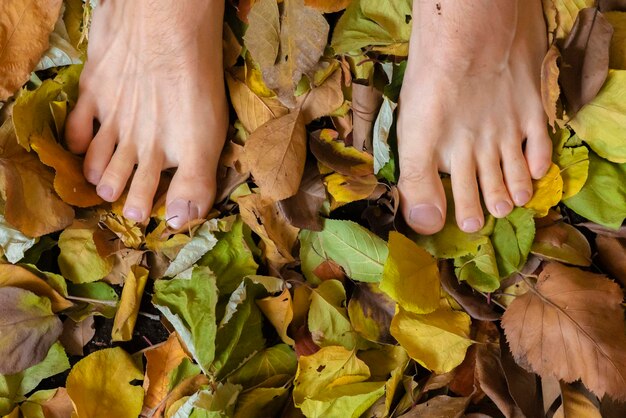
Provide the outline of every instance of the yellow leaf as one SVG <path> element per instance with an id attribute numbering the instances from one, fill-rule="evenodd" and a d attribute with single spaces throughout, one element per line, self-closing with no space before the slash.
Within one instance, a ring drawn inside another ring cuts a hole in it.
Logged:
<path id="1" fill-rule="evenodd" d="M 406 310 L 414 313 L 425 314 L 433 312 L 439 308 L 440 292 L 440 280 L 437 260 L 425 250 L 398 232 L 391 232 L 389 236 L 389 255 L 385 263 L 380 289 L 392 298 Z"/>
<path id="2" fill-rule="evenodd" d="M 626 13 L 617 11 L 615 12 L 608 12 L 604 13 L 605 18 L 610 22 L 614 29 L 613 37 L 612 37 L 609 56 L 610 58 L 609 68 L 626 70 Z"/>
<path id="3" fill-rule="evenodd" d="M 53 311 L 57 313 L 74 305 L 64 298 L 55 290 L 42 279 L 27 269 L 21 266 L 9 264 L 2 264 L 0 267 L 0 287 L 6 287 L 8 286 L 21 288 L 32 292 L 39 296 L 48 297 L 51 302 Z"/>
<path id="4" fill-rule="evenodd" d="M 334 173 L 324 178 L 324 182 L 330 195 L 333 199 L 331 210 L 335 209 L 346 204 L 367 198 L 373 193 L 378 183 L 377 178 L 372 174 L 363 177 L 351 176 L 347 176 L 340 173 Z"/>
<path id="5" fill-rule="evenodd" d="M 294 340 L 287 335 L 287 330 L 293 318 L 293 308 L 291 294 L 288 288 L 285 288 L 281 294 L 277 296 L 271 296 L 255 301 L 263 313 L 269 320 L 276 329 L 283 342 L 290 345 L 294 345 Z"/>
<path id="6" fill-rule="evenodd" d="M 567 199 L 577 194 L 582 189 L 588 178 L 589 166 L 589 149 L 583 146 L 572 148 L 564 148 L 558 156 L 557 161 L 558 165 L 561 169 L 561 175 L 563 182 L 563 195 L 561 200 Z"/>
<path id="7" fill-rule="evenodd" d="M 72 418 L 137 418 L 141 411 L 143 402 L 144 392 L 142 386 L 135 386 L 130 383 L 136 380 L 143 380 L 143 372 L 129 354 L 120 348 L 111 348 L 94 352 L 77 363 L 71 371 L 67 379 L 67 391 L 75 407 Z"/>
<path id="8" fill-rule="evenodd" d="M 533 180 L 533 185 L 534 193 L 532 198 L 524 207 L 533 210 L 535 213 L 535 217 L 543 217 L 547 215 L 550 208 L 554 207 L 561 201 L 563 194 L 563 179 L 560 173 L 560 169 L 556 164 L 552 164 L 547 174 L 542 178 L 538 180 Z"/>
<path id="9" fill-rule="evenodd" d="M 464 360 L 468 347 L 474 343 L 469 337 L 471 318 L 465 313 L 441 308 L 429 314 L 421 315 L 409 312 L 397 305 L 395 315 L 392 321 L 390 329 L 391 333 L 414 360 L 426 368 L 440 374 L 449 372 Z"/>
<path id="10" fill-rule="evenodd" d="M 138 249 L 143 242 L 143 234 L 136 222 L 129 220 L 122 216 L 112 213 L 107 213 L 101 220 L 112 232 L 120 238 L 126 247 L 131 248 Z"/>
<path id="11" fill-rule="evenodd" d="M 132 266 L 124 284 L 120 303 L 115 318 L 112 333 L 112 341 L 131 341 L 134 328 L 137 318 L 143 293 L 148 277 L 149 271 L 141 266 Z"/>
<path id="12" fill-rule="evenodd" d="M 113 259 L 110 257 L 103 257 L 99 252 L 94 237 L 97 227 L 89 225 L 82 221 L 77 220 L 72 225 L 61 233 L 58 244 L 60 249 L 60 253 L 58 261 L 61 272 L 65 278 L 75 283 L 88 283 L 100 280 L 108 275 L 111 271 L 113 267 Z"/>
<path id="13" fill-rule="evenodd" d="M 332 13 L 340 11 L 346 8 L 350 4 L 352 0 L 305 0 L 305 4 L 310 7 L 317 9 L 325 13 Z"/>
<path id="14" fill-rule="evenodd" d="M 169 376 L 171 371 L 178 367 L 182 360 L 188 357 L 179 341 L 176 333 L 172 333 L 166 342 L 149 350 L 144 353 L 147 361 L 146 368 L 146 377 L 144 387 L 147 387 L 146 394 L 144 401 L 144 408 L 153 409 L 157 407 L 165 399 L 169 392 Z"/>

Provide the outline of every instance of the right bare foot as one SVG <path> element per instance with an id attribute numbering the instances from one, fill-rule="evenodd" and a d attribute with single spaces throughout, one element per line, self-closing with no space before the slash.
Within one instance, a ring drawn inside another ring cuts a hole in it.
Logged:
<path id="1" fill-rule="evenodd" d="M 113 202 L 121 196 L 137 164 L 125 204 L 124 213 L 128 219 L 141 222 L 149 217 L 162 169 L 178 167 L 167 194 L 167 216 L 169 224 L 178 230 L 190 219 L 205 217 L 213 203 L 216 191 L 216 171 L 228 124 L 228 112 L 223 79 L 221 42 L 224 0 L 155 0 L 149 1 L 101 0 L 94 16 L 90 34 L 89 57 L 81 76 L 79 101 L 68 119 L 66 134 L 68 146 L 75 153 L 85 153 L 84 176 L 96 186 L 98 194 L 106 201 Z M 100 128 L 94 138 L 93 119 L 100 121 Z"/>
<path id="2" fill-rule="evenodd" d="M 483 227 L 484 221 L 479 191 L 479 183 L 486 207 L 496 218 L 508 215 L 514 207 L 526 204 L 532 197 L 532 178 L 538 179 L 546 173 L 551 163 L 551 145 L 540 95 L 540 72 L 547 45 L 546 31 L 540 0 L 514 0 L 499 2 L 488 0 L 415 0 L 409 60 L 401 96 L 398 126 L 400 174 L 399 188 L 403 213 L 409 225 L 418 233 L 433 234 L 445 225 L 446 199 L 438 171 L 451 174 L 457 224 L 465 232 L 475 232 Z"/>

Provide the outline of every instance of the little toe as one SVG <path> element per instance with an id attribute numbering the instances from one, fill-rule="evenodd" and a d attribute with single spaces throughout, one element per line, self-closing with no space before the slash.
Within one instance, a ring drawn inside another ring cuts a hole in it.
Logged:
<path id="1" fill-rule="evenodd" d="M 482 150 L 478 159 L 478 175 L 482 193 L 485 204 L 490 213 L 499 218 L 507 216 L 513 209 L 513 204 L 504 183 L 502 171 L 500 164 L 500 158 L 498 150 L 494 149 Z M 494 141 L 490 143 L 498 143 Z"/>
<path id="2" fill-rule="evenodd" d="M 182 162 L 173 178 L 169 188 L 166 200 L 166 216 L 169 226 L 174 229 L 180 229 L 191 220 L 198 219 L 205 217 L 209 211 L 214 201 L 216 192 L 216 173 L 212 170 L 206 170 L 207 165 L 195 164 L 191 164 L 188 162 Z"/>
<path id="3" fill-rule="evenodd" d="M 82 154 L 86 152 L 94 136 L 93 129 L 96 108 L 94 102 L 88 96 L 82 95 L 79 99 L 75 107 L 69 115 L 65 127 L 65 137 L 68 148 L 71 152 L 78 154 Z"/>
<path id="4" fill-rule="evenodd" d="M 502 167 L 505 181 L 509 194 L 516 206 L 523 206 L 531 199 L 533 192 L 533 188 L 530 173 L 519 142 L 513 142 L 503 147 L 502 154 Z"/>
<path id="5" fill-rule="evenodd" d="M 98 132 L 90 144 L 85 156 L 83 164 L 83 171 L 86 179 L 91 183 L 95 185 L 99 183 L 102 176 L 112 157 L 115 147 L 117 136 L 116 132 L 111 125 L 102 125 Z"/>
<path id="6" fill-rule="evenodd" d="M 527 132 L 527 138 L 525 152 L 527 164 L 533 179 L 541 179 L 548 171 L 551 164 L 552 146 L 552 142 L 548 134 L 546 123 L 540 121 L 531 125 Z"/>
<path id="7" fill-rule="evenodd" d="M 99 196 L 106 201 L 113 202 L 117 200 L 123 192 L 135 166 L 136 160 L 136 154 L 135 149 L 128 145 L 118 145 L 97 186 L 96 190 Z"/>
<path id="8" fill-rule="evenodd" d="M 470 233 L 476 232 L 482 228 L 484 224 L 484 217 L 481 206 L 475 165 L 475 161 L 471 157 L 471 153 L 456 153 L 451 164 L 451 180 L 455 206 L 456 221 L 461 230 Z"/>
<path id="9" fill-rule="evenodd" d="M 445 193 L 437 169 L 433 164 L 433 158 L 416 157 L 416 155 L 425 155 L 421 149 L 413 153 L 401 160 L 400 178 L 398 184 L 402 211 L 406 221 L 410 227 L 420 234 L 433 234 L 442 229 L 445 221 L 446 206 Z"/>
<path id="10" fill-rule="evenodd" d="M 138 222 L 143 222 L 149 215 L 151 211 L 156 191 L 158 186 L 163 165 L 163 158 L 157 155 L 150 156 L 152 157 L 141 158 L 131 184 L 125 204 L 123 213 L 126 218 Z"/>

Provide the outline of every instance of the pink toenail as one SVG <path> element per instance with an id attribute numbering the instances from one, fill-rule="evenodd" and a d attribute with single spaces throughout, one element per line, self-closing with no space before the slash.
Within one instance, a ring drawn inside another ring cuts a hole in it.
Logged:
<path id="1" fill-rule="evenodd" d="M 166 216 L 169 226 L 175 229 L 180 229 L 190 220 L 199 219 L 199 210 L 196 204 L 189 201 L 181 199 L 176 199 L 168 205 Z"/>
<path id="2" fill-rule="evenodd" d="M 126 208 L 124 211 L 124 216 L 128 219 L 133 221 L 140 222 L 144 219 L 142 211 L 134 207 L 129 207 L 131 208 Z"/>
<path id="3" fill-rule="evenodd" d="M 98 195 L 105 200 L 110 201 L 113 199 L 113 195 L 114 193 L 113 188 L 107 185 L 101 185 L 96 188 L 96 190 Z"/>
<path id="4" fill-rule="evenodd" d="M 479 219 L 475 218 L 471 218 L 465 220 L 462 225 L 462 230 L 469 233 L 476 232 L 481 229 L 481 222 Z"/>
<path id="5" fill-rule="evenodd" d="M 440 225 L 443 219 L 441 212 L 436 206 L 428 204 L 421 204 L 413 207 L 410 212 L 409 217 L 409 221 L 412 225 L 419 226 L 425 228 L 429 228 L 436 227 Z"/>
<path id="6" fill-rule="evenodd" d="M 517 206 L 521 206 L 527 203 L 531 198 L 531 194 L 526 191 L 522 191 L 524 192 L 517 192 L 514 196 L 514 200 Z"/>
<path id="7" fill-rule="evenodd" d="M 512 207 L 510 203 L 505 201 L 502 201 L 496 204 L 496 211 L 499 216 L 505 216 L 509 214 L 512 209 Z"/>

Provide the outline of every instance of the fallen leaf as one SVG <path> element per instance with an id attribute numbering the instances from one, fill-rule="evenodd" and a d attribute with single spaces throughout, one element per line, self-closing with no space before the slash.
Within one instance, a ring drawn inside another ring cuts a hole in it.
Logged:
<path id="1" fill-rule="evenodd" d="M 390 327 L 391 333 L 412 358 L 426 368 L 440 374 L 449 372 L 461 363 L 465 357 L 466 351 L 473 343 L 469 336 L 471 320 L 469 316 L 463 312 L 457 312 L 441 308 L 429 314 L 416 314 L 409 312 L 398 306 Z"/>
<path id="2" fill-rule="evenodd" d="M 626 11 L 626 3 L 622 0 L 599 0 L 598 2 L 598 6 L 600 10 L 604 13 L 605 12 L 616 10 Z"/>
<path id="3" fill-rule="evenodd" d="M 352 147 L 347 147 L 343 141 L 337 140 L 339 135 L 335 131 L 328 129 L 313 132 L 310 136 L 310 143 L 311 151 L 319 162 L 329 167 L 338 173 L 348 176 L 362 177 L 374 174 L 373 167 L 373 157 L 369 154 Z"/>
<path id="4" fill-rule="evenodd" d="M 67 300 L 54 288 L 39 276 L 25 267 L 16 265 L 2 264 L 0 267 L 0 288 L 7 287 L 14 287 L 23 289 L 50 300 L 52 311 L 56 313 L 67 309 L 73 306 L 71 302 Z"/>
<path id="5" fill-rule="evenodd" d="M 552 45 L 549 49 L 542 63 L 541 80 L 541 91 L 543 107 L 548 117 L 548 121 L 551 126 L 555 128 L 555 123 L 558 118 L 558 102 L 561 94 L 561 90 L 558 83 L 559 79 L 560 71 L 558 66 L 558 62 L 561 57 L 561 53 L 556 45 Z"/>
<path id="6" fill-rule="evenodd" d="M 577 390 L 571 385 L 561 382 L 560 383 L 562 404 L 553 416 L 556 418 L 576 417 L 595 418 L 603 418 L 594 402 L 588 398 L 581 392 Z"/>
<path id="7" fill-rule="evenodd" d="M 380 288 L 384 292 L 399 304 L 405 311 L 421 314 L 427 314 L 439 309 L 440 289 L 441 291 L 439 272 L 436 260 L 425 250 L 398 232 L 391 232 L 389 236 L 389 255 L 385 263 Z"/>
<path id="8" fill-rule="evenodd" d="M 565 223 L 559 215 L 549 215 L 550 220 L 544 225 L 537 225 L 537 230 L 531 250 L 533 254 L 552 260 L 579 266 L 591 266 L 591 248 L 585 236 L 577 229 L 571 225 Z"/>
<path id="9" fill-rule="evenodd" d="M 102 418 L 114 416 L 121 418 L 136 418 L 141 411 L 144 395 L 143 388 L 132 384 L 134 380 L 143 380 L 143 372 L 130 355 L 120 348 L 108 348 L 93 353 L 79 361 L 72 369 L 67 379 L 67 391 L 75 408 L 72 418 Z"/>
<path id="10" fill-rule="evenodd" d="M 613 29 L 611 25 L 597 8 L 585 8 L 578 13 L 575 23 L 562 49 L 562 57 L 563 63 L 560 73 L 559 80 L 566 98 L 570 115 L 574 114 L 597 95 L 605 81 L 609 66 L 609 50 Z"/>
<path id="11" fill-rule="evenodd" d="M 255 60 L 260 66 L 265 68 L 273 66 L 276 62 L 279 53 L 280 39 L 280 18 L 278 6 L 276 0 L 256 0 L 247 16 L 248 22 L 248 27 L 243 38 L 246 46 Z"/>
<path id="12" fill-rule="evenodd" d="M 294 350 L 286 344 L 279 344 L 268 348 L 257 353 L 232 374 L 228 376 L 228 381 L 237 384 L 242 385 L 246 388 L 255 387 L 273 377 L 281 375 L 291 378 L 295 374 L 297 367 L 297 359 Z"/>
<path id="13" fill-rule="evenodd" d="M 608 8 L 599 5 L 605 17 L 612 26 L 614 31 L 611 41 L 609 56 L 609 67 L 615 69 L 626 70 L 626 48 L 624 43 L 626 40 L 626 13 L 625 15 L 626 9 L 623 5 L 619 10 L 621 11 L 607 11 Z M 612 0 L 605 0 L 604 3 L 610 3 Z M 623 0 L 614 0 L 616 2 L 623 2 Z"/>
<path id="14" fill-rule="evenodd" d="M 108 275 L 111 271 L 113 267 L 113 260 L 109 257 L 104 258 L 99 253 L 94 240 L 94 234 L 97 228 L 77 219 L 72 225 L 63 231 L 59 237 L 58 245 L 60 249 L 60 253 L 58 259 L 59 267 L 64 277 L 74 283 L 90 283 L 100 280 Z"/>
<path id="15" fill-rule="evenodd" d="M 348 314 L 352 325 L 355 331 L 370 341 L 386 344 L 394 344 L 395 340 L 391 335 L 389 329 L 392 319 L 395 313 L 395 301 L 382 292 L 376 283 L 356 283 L 348 304 Z"/>
<path id="16" fill-rule="evenodd" d="M 217 239 L 213 233 L 217 228 L 217 223 L 213 220 L 202 223 L 200 227 L 195 230 L 190 241 L 185 244 L 180 250 L 163 275 L 170 277 L 175 276 L 190 268 L 204 256 L 209 251 L 214 248 L 217 243 Z"/>
<path id="17" fill-rule="evenodd" d="M 377 178 L 372 174 L 365 176 L 349 176 L 339 173 L 334 173 L 323 178 L 328 192 L 332 196 L 331 211 L 346 204 L 367 198 L 374 193 L 379 183 Z"/>
<path id="18" fill-rule="evenodd" d="M 491 237 L 499 272 L 501 277 L 505 278 L 516 272 L 521 271 L 525 264 L 535 236 L 535 223 L 532 212 L 523 208 L 515 208 L 511 213 L 504 218 L 497 219 Z"/>
<path id="19" fill-rule="evenodd" d="M 548 29 L 555 32 L 555 36 L 558 42 L 564 42 L 565 38 L 569 35 L 574 25 L 578 15 L 581 10 L 587 8 L 591 8 L 596 4 L 595 0 L 550 0 L 544 2 L 544 11 L 546 5 L 551 3 L 554 8 L 554 16 L 552 21 L 554 26 Z"/>
<path id="20" fill-rule="evenodd" d="M 8 375 L 18 373 L 44 360 L 50 348 L 57 340 L 62 332 L 62 321 L 52 312 L 50 300 L 44 297 L 40 297 L 29 291 L 14 287 L 1 287 L 0 292 L 0 359 L 0 374 Z"/>
<path id="21" fill-rule="evenodd" d="M 304 123 L 308 124 L 317 119 L 329 115 L 336 110 L 341 107 L 344 102 L 344 97 L 342 89 L 342 71 L 339 69 L 335 69 L 320 86 L 314 88 L 304 95 L 302 99 L 298 98 L 298 101 L 301 101 L 301 107 L 303 115 Z"/>
<path id="22" fill-rule="evenodd" d="M 324 13 L 334 13 L 342 10 L 346 8 L 353 0 L 305 0 L 305 4 L 310 7 L 317 9 Z"/>
<path id="23" fill-rule="evenodd" d="M 533 185 L 534 191 L 533 196 L 529 202 L 524 205 L 524 207 L 533 210 L 536 214 L 537 217 L 542 217 L 547 215 L 549 210 L 560 202 L 563 194 L 563 179 L 560 173 L 560 169 L 556 164 L 552 164 L 548 172 L 540 180 L 533 180 Z"/>
<path id="24" fill-rule="evenodd" d="M 40 60 L 34 71 L 41 71 L 52 68 L 82 63 L 81 54 L 72 44 L 65 24 L 64 16 L 60 15 L 54 27 L 54 31 L 50 34 L 49 43 L 49 47 Z"/>
<path id="25" fill-rule="evenodd" d="M 443 395 L 440 395 L 433 398 L 424 403 L 416 405 L 411 411 L 406 414 L 400 416 L 400 418 L 460 418 L 462 417 L 470 402 L 471 398 L 469 397 L 455 398 Z"/>
<path id="26" fill-rule="evenodd" d="M 133 337 L 133 333 L 137 319 L 144 290 L 148 277 L 149 271 L 141 266 L 132 266 L 126 278 L 117 312 L 114 321 L 112 333 L 112 341 L 130 341 Z"/>
<path id="27" fill-rule="evenodd" d="M 89 316 L 80 322 L 76 322 L 70 318 L 67 318 L 63 323 L 63 331 L 59 339 L 63 345 L 68 354 L 78 356 L 83 356 L 84 354 L 83 348 L 91 341 L 95 334 L 95 324 L 93 316 Z"/>
<path id="28" fill-rule="evenodd" d="M 626 239 L 621 239 L 599 235 L 597 235 L 595 239 L 597 250 L 596 258 L 601 267 L 612 277 L 616 279 L 622 284 L 626 284 Z"/>
<path id="29" fill-rule="evenodd" d="M 579 379 L 598 396 L 608 395 L 618 400 L 626 399 L 625 383 L 626 379 L 626 356 L 622 348 L 626 345 L 622 305 L 623 294 L 619 286 L 603 276 L 564 266 L 557 263 L 550 263 L 544 267 L 535 287 L 525 294 L 517 297 L 505 312 L 502 322 L 510 348 L 518 363 L 540 375 L 553 376 L 566 382 L 570 382 Z M 584 359 L 595 358 L 593 366 Z"/>
<path id="30" fill-rule="evenodd" d="M 383 95 L 381 91 L 377 89 L 372 85 L 366 85 L 358 83 L 352 83 L 352 104 L 353 126 L 353 146 L 359 151 L 364 150 L 373 151 L 373 131 L 375 122 L 377 119 L 377 115 L 383 103 Z"/>
<path id="31" fill-rule="evenodd" d="M 563 192 L 562 201 L 576 195 L 582 189 L 588 178 L 589 168 L 589 151 L 587 147 L 582 146 L 573 148 L 564 148 L 556 157 L 557 163 L 561 170 L 561 175 L 563 182 Z"/>
<path id="32" fill-rule="evenodd" d="M 269 319 L 270 323 L 274 326 L 280 337 L 283 342 L 290 345 L 294 345 L 294 340 L 287 335 L 287 330 L 293 318 L 293 310 L 291 294 L 288 288 L 285 288 L 281 294 L 276 296 L 271 296 L 255 301 L 265 316 Z"/>
<path id="33" fill-rule="evenodd" d="M 65 388 L 61 388 L 36 392 L 27 399 L 20 407 L 22 413 L 25 418 L 35 417 L 52 418 L 69 418 L 74 410 L 73 405 Z"/>
<path id="34" fill-rule="evenodd" d="M 251 171 L 256 183 L 261 189 L 262 194 L 276 201 L 288 198 L 296 194 L 299 188 L 305 166 L 306 152 L 306 130 L 299 110 L 282 117 L 269 121 L 255 131 L 248 139 L 245 146 L 245 151 Z"/>
<path id="35" fill-rule="evenodd" d="M 27 237 L 18 230 L 9 225 L 3 215 L 0 214 L 0 245 L 4 254 L 4 257 L 11 263 L 16 263 L 23 259 L 25 255 L 25 252 L 34 246 L 37 240 L 34 238 Z"/>
<path id="36" fill-rule="evenodd" d="M 2 3 L 0 10 L 1 21 L 0 52 L 0 101 L 5 101 L 10 97 L 28 80 L 31 73 L 43 54 L 49 47 L 49 37 L 59 16 L 63 0 L 46 0 L 41 2 L 16 0 L 9 0 Z"/>
<path id="37" fill-rule="evenodd" d="M 285 200 L 278 201 L 278 206 L 289 223 L 297 228 L 313 230 L 318 231 L 322 229 L 322 221 L 319 214 L 323 204 L 326 200 L 326 192 L 319 172 L 316 166 L 312 164 L 308 164 L 305 168 L 304 174 L 298 191 L 295 195 Z"/>

